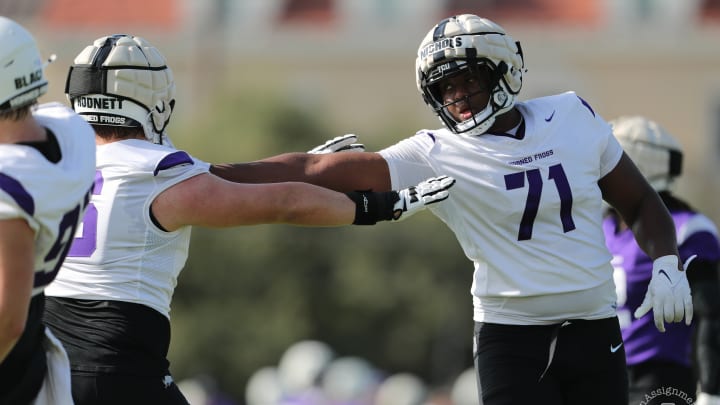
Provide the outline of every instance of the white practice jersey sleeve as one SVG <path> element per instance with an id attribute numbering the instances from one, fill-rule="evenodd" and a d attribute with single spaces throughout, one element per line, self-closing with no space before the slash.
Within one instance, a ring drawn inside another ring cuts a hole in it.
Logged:
<path id="1" fill-rule="evenodd" d="M 97 146 L 97 171 L 95 177 L 95 186 L 90 205 L 60 274 L 46 291 L 46 295 L 80 299 L 115 300 L 143 304 L 169 317 L 170 305 L 177 278 L 187 259 L 190 239 L 191 227 L 183 227 L 173 232 L 167 232 L 159 228 L 151 218 L 150 207 L 155 198 L 166 189 L 189 178 L 209 172 L 209 164 L 193 158 L 185 152 L 166 146 L 153 144 L 145 140 L 131 139 Z"/>
<path id="2" fill-rule="evenodd" d="M 602 199 L 598 181 L 616 166 L 622 155 L 622 148 L 612 135 L 611 128 L 587 103 L 572 92 L 517 103 L 525 121 L 524 136 L 488 134 L 472 137 L 456 135 L 446 129 L 420 131 L 415 135 L 381 151 L 389 166 L 392 188 L 401 189 L 416 184 L 429 176 L 448 175 L 457 179 L 449 199 L 428 208 L 451 228 L 468 258 L 475 264 L 471 291 L 474 298 L 474 319 L 479 322 L 493 322 L 509 324 L 546 324 L 573 318 L 596 319 L 613 316 L 615 312 L 615 293 L 612 278 L 611 256 L 606 248 L 602 227 Z"/>
<path id="3" fill-rule="evenodd" d="M 32 112 L 38 123 L 49 131 L 49 135 L 56 139 L 61 155 L 59 161 L 51 162 L 35 147 L 19 144 L 0 144 L 0 219 L 24 218 L 35 232 L 35 273 L 33 296 L 39 294 L 56 277 L 61 263 L 71 244 L 73 235 L 87 205 L 95 171 L 95 143 L 93 130 L 85 121 L 68 108 L 58 103 L 38 105 Z"/>

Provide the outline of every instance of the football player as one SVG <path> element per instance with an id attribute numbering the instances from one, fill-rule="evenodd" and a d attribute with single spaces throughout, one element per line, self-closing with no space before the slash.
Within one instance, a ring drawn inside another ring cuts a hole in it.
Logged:
<path id="1" fill-rule="evenodd" d="M 175 105 L 175 86 L 172 73 L 161 52 L 142 38 L 129 35 L 114 35 L 100 38 L 80 52 L 69 71 L 66 92 L 74 110 L 93 125 L 97 145 L 97 171 L 93 193 L 81 232 L 75 240 L 59 276 L 47 290 L 46 321 L 67 349 L 71 365 L 75 404 L 187 404 L 186 400 L 173 382 L 166 358 L 170 341 L 169 310 L 177 278 L 187 259 L 192 225 L 223 227 L 268 223 L 283 223 L 314 226 L 369 225 L 378 221 L 404 218 L 430 204 L 446 199 L 454 180 L 445 176 L 436 177 L 398 192 L 357 192 L 341 193 L 305 183 L 263 184 L 240 184 L 229 182 L 209 173 L 209 165 L 172 146 L 165 132 Z"/>
<path id="2" fill-rule="evenodd" d="M 26 29 L 11 19 L 0 16 L 0 157 L 0 404 L 71 404 L 69 364 L 65 350 L 43 323 L 44 289 L 56 276 L 69 248 L 75 231 L 87 206 L 95 172 L 95 143 L 92 128 L 70 109 L 58 103 L 37 104 L 37 99 L 47 92 L 48 82 L 44 74 L 45 62 L 41 57 L 34 39 Z"/>
<path id="3" fill-rule="evenodd" d="M 256 162 L 212 166 L 211 172 L 236 181 L 305 181 L 338 190 L 370 189 L 377 191 L 409 186 L 426 177 L 447 173 L 457 180 L 451 200 L 429 209 L 451 228 L 474 267 L 472 287 L 475 326 L 474 351 L 480 397 L 484 404 L 567 403 L 600 404 L 626 404 L 628 399 L 628 380 L 622 338 L 618 322 L 610 252 L 605 245 L 602 225 L 603 199 L 614 206 L 632 230 L 640 247 L 653 259 L 653 279 L 639 315 L 653 309 L 655 326 L 662 330 L 667 322 L 691 321 L 692 303 L 687 280 L 679 259 L 673 222 L 659 197 L 620 147 L 608 123 L 584 100 L 572 92 L 518 102 L 525 69 L 522 48 L 499 24 L 469 13 L 444 19 L 429 31 L 419 46 L 416 61 L 416 84 L 424 100 L 444 125 L 441 129 L 421 131 L 377 153 L 355 152 L 319 154 L 288 153 Z"/>
<path id="4" fill-rule="evenodd" d="M 718 278 L 720 259 L 720 245 L 717 227 L 709 218 L 693 209 L 689 204 L 672 193 L 674 180 L 682 173 L 682 148 L 674 136 L 656 122 L 640 116 L 624 116 L 611 121 L 614 133 L 625 151 L 660 196 L 670 212 L 676 227 L 680 257 L 684 260 L 697 256 L 689 265 L 688 278 L 693 294 L 697 332 L 696 362 L 698 367 L 701 393 L 696 404 L 720 404 L 720 302 L 720 282 Z M 665 333 L 660 333 L 653 325 L 653 318 L 649 314 L 635 319 L 633 312 L 642 302 L 652 276 L 652 261 L 637 245 L 630 230 L 612 208 L 603 224 L 607 245 L 613 256 L 618 303 L 618 312 L 629 370 L 631 403 L 638 403 L 663 387 L 670 387 L 681 391 L 694 400 L 697 385 L 691 362 L 693 333 L 692 327 L 681 323 L 668 325 Z"/>

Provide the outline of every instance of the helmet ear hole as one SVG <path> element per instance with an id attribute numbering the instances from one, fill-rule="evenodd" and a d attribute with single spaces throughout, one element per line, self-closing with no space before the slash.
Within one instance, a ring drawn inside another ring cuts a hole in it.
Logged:
<path id="1" fill-rule="evenodd" d="M 509 69 L 507 64 L 505 61 L 501 61 L 498 65 L 497 70 L 497 74 L 501 76 L 507 73 Z"/>

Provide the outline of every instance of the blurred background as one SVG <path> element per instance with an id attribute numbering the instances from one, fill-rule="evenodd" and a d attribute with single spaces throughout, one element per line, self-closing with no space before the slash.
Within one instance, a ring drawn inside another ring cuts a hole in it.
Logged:
<path id="1" fill-rule="evenodd" d="M 42 52 L 59 56 L 46 70 L 51 82 L 46 100 L 64 101 L 64 76 L 75 55 L 95 38 L 117 32 L 143 36 L 164 52 L 177 79 L 177 108 L 168 130 L 176 146 L 210 162 L 247 161 L 287 151 L 302 151 L 342 133 L 357 133 L 370 151 L 380 149 L 425 128 L 439 128 L 439 122 L 422 101 L 415 84 L 414 61 L 418 43 L 435 23 L 447 16 L 468 11 L 495 20 L 523 45 L 527 70 L 521 100 L 574 89 L 606 119 L 637 113 L 658 121 L 682 141 L 685 151 L 684 173 L 675 190 L 720 223 L 720 175 L 720 0 L 101 0 L 0 0 L 0 13 L 18 21 L 34 32 Z M 464 405 L 473 403 L 472 350 L 471 266 L 444 225 L 425 212 L 405 223 L 341 229 L 313 229 L 283 226 L 257 226 L 228 230 L 194 229 L 190 258 L 176 290 L 172 313 L 171 370 L 196 404 Z M 460 395 L 464 387 L 469 387 L 469 401 Z"/>

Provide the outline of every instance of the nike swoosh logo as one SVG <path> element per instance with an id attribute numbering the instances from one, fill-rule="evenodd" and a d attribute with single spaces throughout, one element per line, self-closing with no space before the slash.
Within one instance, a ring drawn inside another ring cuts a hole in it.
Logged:
<path id="1" fill-rule="evenodd" d="M 555 113 L 555 110 L 553 110 L 552 114 L 548 117 L 544 119 L 546 122 L 550 122 L 553 118 Z"/>
<path id="2" fill-rule="evenodd" d="M 672 281 L 668 274 L 662 269 L 658 271 L 658 274 L 663 274 L 668 280 L 668 281 L 672 283 Z"/>
<path id="3" fill-rule="evenodd" d="M 623 344 L 622 342 L 616 346 L 610 345 L 610 352 L 613 353 L 617 352 Z"/>

